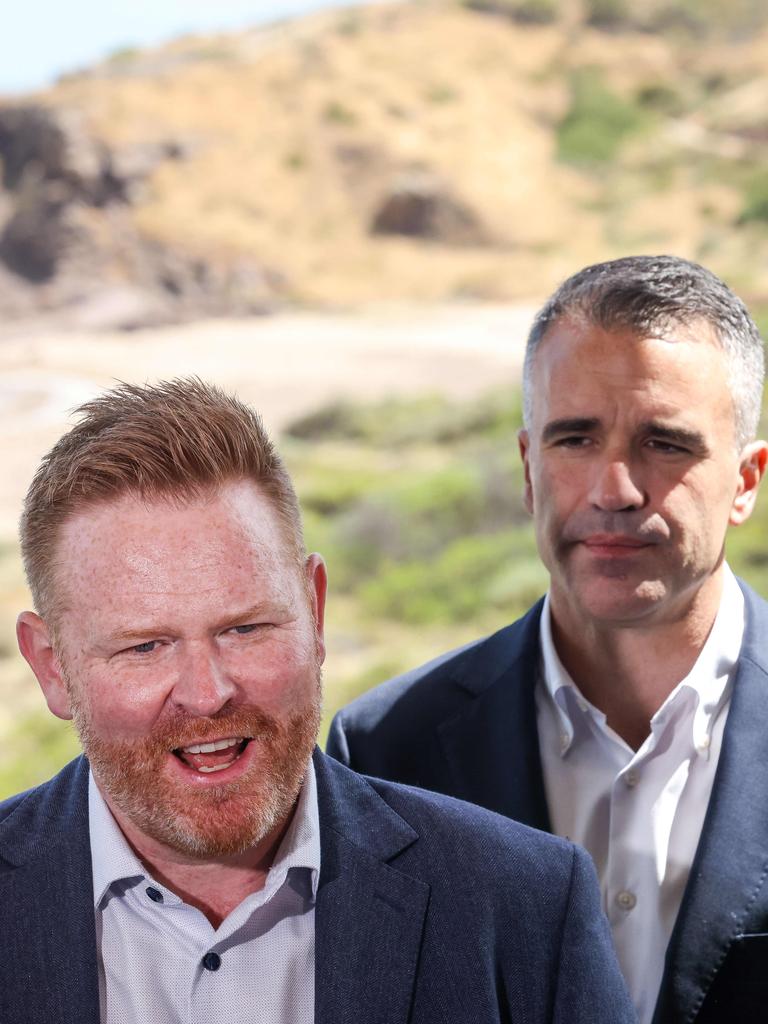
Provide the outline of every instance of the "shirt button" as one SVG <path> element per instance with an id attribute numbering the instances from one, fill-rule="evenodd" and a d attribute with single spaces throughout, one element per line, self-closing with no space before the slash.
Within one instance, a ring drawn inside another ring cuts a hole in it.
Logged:
<path id="1" fill-rule="evenodd" d="M 583 698 L 579 697 L 577 700 L 577 706 L 581 712 L 587 712 L 588 708 L 587 702 Z"/>
<path id="2" fill-rule="evenodd" d="M 703 753 L 707 751 L 710 746 L 710 738 L 708 735 L 704 735 L 697 747 L 698 753 Z"/>
<path id="3" fill-rule="evenodd" d="M 628 788 L 634 788 L 638 784 L 639 778 L 638 772 L 632 769 L 624 774 L 623 778 L 625 783 Z"/>
<path id="4" fill-rule="evenodd" d="M 569 737 L 567 733 L 560 733 L 560 745 L 561 751 L 565 752 L 568 747 L 569 743 Z"/>
<path id="5" fill-rule="evenodd" d="M 616 904 L 623 910 L 629 912 L 636 906 L 637 899 L 635 894 L 629 891 L 623 890 L 616 895 Z"/>
<path id="6" fill-rule="evenodd" d="M 202 959 L 202 964 L 205 969 L 209 971 L 214 972 L 218 970 L 221 964 L 221 958 L 217 953 L 210 951 Z"/>
<path id="7" fill-rule="evenodd" d="M 149 898 L 151 900 L 156 903 L 163 903 L 163 894 L 157 889 L 153 887 L 148 887 L 146 890 L 146 894 Z"/>

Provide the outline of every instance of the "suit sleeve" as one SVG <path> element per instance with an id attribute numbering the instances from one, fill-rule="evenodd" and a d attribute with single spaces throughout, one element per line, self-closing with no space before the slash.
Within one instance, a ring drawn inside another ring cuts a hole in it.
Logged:
<path id="1" fill-rule="evenodd" d="M 326 753 L 338 761 L 350 767 L 350 753 L 346 735 L 343 724 L 341 711 L 334 716 L 332 721 L 326 745 Z"/>
<path id="2" fill-rule="evenodd" d="M 556 983 L 553 1024 L 635 1024 L 637 1018 L 619 969 L 607 921 L 600 907 L 600 894 L 594 867 L 588 855 L 580 847 L 575 847 L 570 889 L 563 927 Z"/>

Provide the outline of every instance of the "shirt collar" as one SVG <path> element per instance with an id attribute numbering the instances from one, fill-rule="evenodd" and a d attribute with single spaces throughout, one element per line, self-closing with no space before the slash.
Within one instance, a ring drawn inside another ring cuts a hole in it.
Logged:
<path id="1" fill-rule="evenodd" d="M 94 781 L 92 772 L 89 772 L 89 833 L 92 865 L 94 905 L 98 908 L 113 884 L 120 881 L 149 879 L 148 873 L 128 843 Z M 265 889 L 270 895 L 282 884 L 291 868 L 302 868 L 309 871 L 312 899 L 316 898 L 320 871 L 320 835 L 316 777 L 313 763 L 310 759 L 290 825 L 280 844 L 267 878 Z"/>
<path id="2" fill-rule="evenodd" d="M 730 694 L 730 683 L 738 660 L 743 638 L 745 619 L 744 596 L 730 567 L 725 563 L 721 599 L 717 615 L 704 646 L 690 672 L 673 690 L 650 721 L 653 734 L 659 732 L 674 715 L 681 704 L 690 701 L 693 706 L 691 726 L 693 745 L 701 757 L 708 757 L 712 728 L 717 715 Z M 560 754 L 564 757 L 572 746 L 579 716 L 589 714 L 599 729 L 607 729 L 606 716 L 585 699 L 559 659 L 552 636 L 550 598 L 547 593 L 540 622 L 540 639 L 543 691 L 556 716 L 560 738 Z"/>
<path id="3" fill-rule="evenodd" d="M 310 871 L 312 897 L 316 899 L 320 872 L 320 838 L 319 815 L 316 778 L 313 761 L 310 759 L 291 823 L 279 847 L 269 874 L 278 876 L 281 881 L 291 868 L 304 868 Z"/>

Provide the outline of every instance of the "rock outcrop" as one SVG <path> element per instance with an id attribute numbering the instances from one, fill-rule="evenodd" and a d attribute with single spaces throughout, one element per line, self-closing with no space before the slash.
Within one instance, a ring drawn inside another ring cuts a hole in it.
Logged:
<path id="1" fill-rule="evenodd" d="M 474 246 L 487 244 L 489 239 L 479 217 L 468 204 L 452 194 L 451 189 L 435 175 L 425 171 L 411 171 L 397 175 L 376 209 L 370 227 L 371 233 L 379 235 L 400 235 L 449 245 Z"/>
<path id="2" fill-rule="evenodd" d="M 172 248 L 141 234 L 129 213 L 156 169 L 165 161 L 184 159 L 190 147 L 175 139 L 162 139 L 117 151 L 90 134 L 82 117 L 75 111 L 50 109 L 39 105 L 0 106 L 0 166 L 2 170 L 0 197 L 0 314 L 7 318 L 56 311 L 82 325 L 128 329 L 205 315 L 262 313 L 271 309 L 284 289 L 285 281 L 253 261 L 211 264 L 199 255 Z"/>

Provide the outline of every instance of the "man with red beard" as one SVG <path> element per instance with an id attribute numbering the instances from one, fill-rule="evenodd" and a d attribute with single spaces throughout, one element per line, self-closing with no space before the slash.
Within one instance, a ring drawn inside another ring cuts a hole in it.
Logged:
<path id="1" fill-rule="evenodd" d="M 200 381 L 178 381 L 151 387 L 121 386 L 81 408 L 81 420 L 45 457 L 28 493 L 21 524 L 22 552 L 36 611 L 19 615 L 18 640 L 54 715 L 74 721 L 85 753 L 47 784 L 0 804 L 0 893 L 12 923 L 6 928 L 0 972 L 0 1019 L 6 1024 L 141 1024 L 152 1021 L 293 1024 L 438 1024 L 630 1022 L 633 1014 L 613 956 L 590 862 L 577 848 L 456 801 L 361 777 L 314 750 L 319 721 L 326 572 L 320 555 L 305 555 L 297 500 L 285 468 L 252 410 Z"/>

